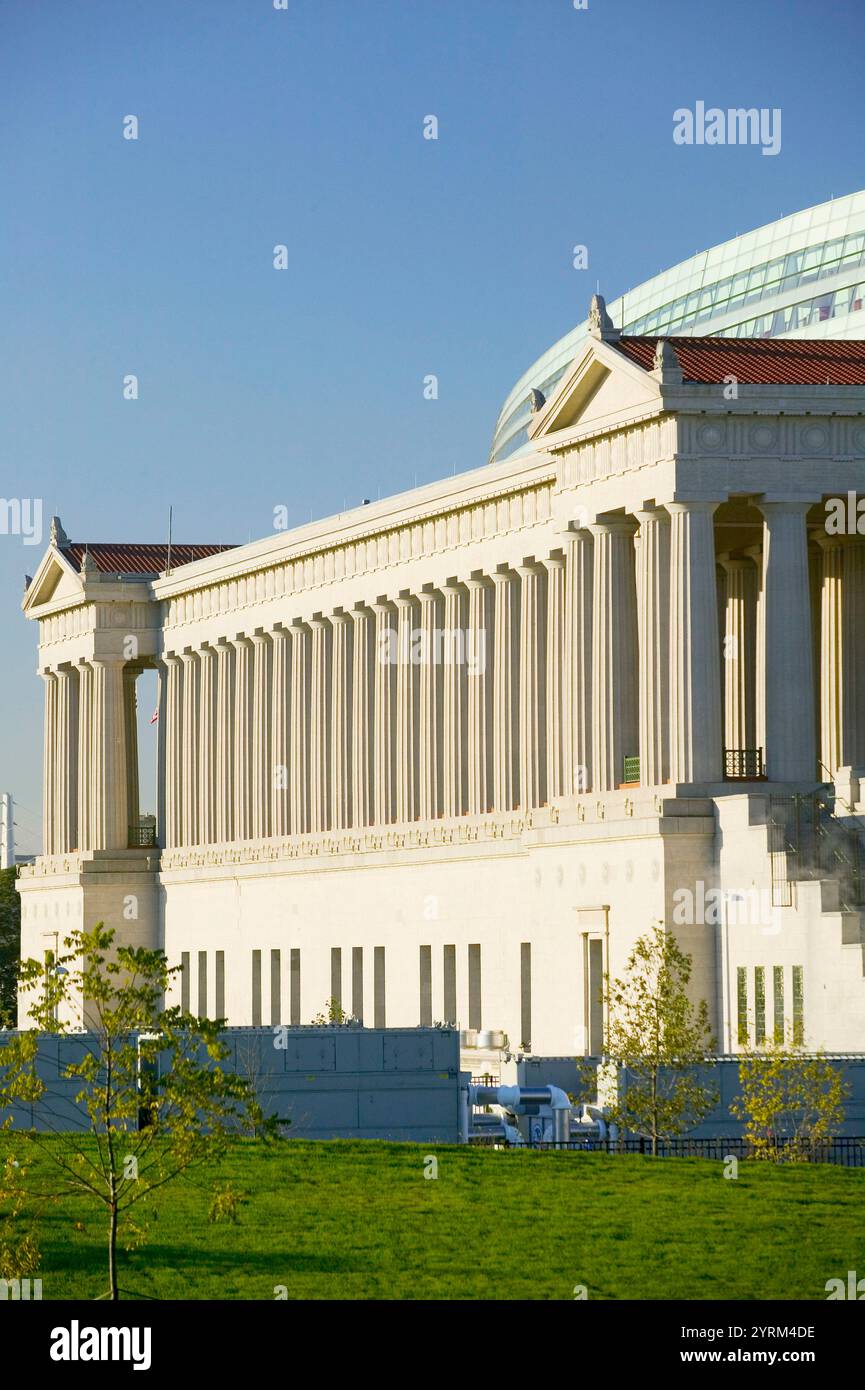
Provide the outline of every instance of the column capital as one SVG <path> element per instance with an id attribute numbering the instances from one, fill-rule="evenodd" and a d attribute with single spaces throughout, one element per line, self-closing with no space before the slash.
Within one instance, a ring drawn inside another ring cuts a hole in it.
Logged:
<path id="1" fill-rule="evenodd" d="M 788 514 L 805 516 L 814 505 L 819 502 L 819 498 L 811 499 L 777 499 L 757 500 L 754 505 L 765 517 L 767 513 L 771 516 Z"/>
<path id="2" fill-rule="evenodd" d="M 566 564 L 566 558 L 562 552 L 558 551 L 553 551 L 540 562 L 546 570 L 551 571 L 564 569 Z"/>
<path id="3" fill-rule="evenodd" d="M 610 518 L 601 516 L 588 525 L 587 529 L 596 537 L 615 536 L 619 535 L 630 537 L 634 535 L 636 527 L 631 516 Z"/>
<path id="4" fill-rule="evenodd" d="M 708 500 L 704 499 L 691 499 L 693 500 L 672 501 L 664 504 L 665 509 L 670 515 L 677 514 L 700 514 L 712 516 L 719 506 L 723 504 L 723 499 Z"/>
<path id="5" fill-rule="evenodd" d="M 471 592 L 475 592 L 483 590 L 488 590 L 491 584 L 491 580 L 489 576 L 479 571 L 475 571 L 466 579 L 463 582 L 466 588 Z"/>

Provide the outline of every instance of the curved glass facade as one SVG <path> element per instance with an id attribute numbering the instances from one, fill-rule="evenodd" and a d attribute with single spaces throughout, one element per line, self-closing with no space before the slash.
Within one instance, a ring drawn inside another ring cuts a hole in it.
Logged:
<path id="1" fill-rule="evenodd" d="M 704 251 L 633 289 L 607 305 L 611 320 L 628 335 L 865 338 L 865 194 L 865 190 L 804 210 Z M 546 351 L 518 381 L 504 403 L 496 425 L 490 461 L 500 460 L 526 445 L 530 389 L 538 388 L 548 397 L 576 355 L 589 326 L 586 320 Z"/>

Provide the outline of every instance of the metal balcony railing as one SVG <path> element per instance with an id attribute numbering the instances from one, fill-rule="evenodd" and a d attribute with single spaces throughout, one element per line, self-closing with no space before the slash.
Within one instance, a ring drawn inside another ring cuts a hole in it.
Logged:
<path id="1" fill-rule="evenodd" d="M 762 748 L 724 748 L 724 775 L 726 780 L 759 780 L 765 778 L 765 768 Z"/>
<path id="2" fill-rule="evenodd" d="M 128 848 L 152 848 L 156 846 L 156 824 L 139 824 L 129 827 L 128 836 Z"/>
<path id="3" fill-rule="evenodd" d="M 622 780 L 624 784 L 633 783 L 639 783 L 640 779 L 640 759 L 639 755 L 629 755 L 624 757 L 623 762 L 623 775 Z"/>

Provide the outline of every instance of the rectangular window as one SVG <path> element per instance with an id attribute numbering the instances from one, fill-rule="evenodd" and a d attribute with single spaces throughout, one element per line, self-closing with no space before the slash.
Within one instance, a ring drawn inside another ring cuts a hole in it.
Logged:
<path id="1" fill-rule="evenodd" d="M 300 950 L 295 948 L 290 950 L 290 1021 L 292 1025 L 299 1025 L 301 1021 L 301 973 Z"/>
<path id="2" fill-rule="evenodd" d="M 355 946 L 352 950 L 352 1015 L 359 1023 L 363 1023 L 363 948 Z"/>
<path id="3" fill-rule="evenodd" d="M 215 1012 L 218 1019 L 225 1019 L 225 976 L 224 951 L 216 951 L 215 956 Z"/>
<path id="4" fill-rule="evenodd" d="M 342 1008 L 342 955 L 341 948 L 331 948 L 331 987 L 330 998 L 334 1012 Z"/>
<path id="5" fill-rule="evenodd" d="M 428 945 L 420 945 L 419 950 L 419 1022 L 421 1027 L 432 1027 L 432 948 Z"/>
<path id="6" fill-rule="evenodd" d="M 773 971 L 773 1031 L 774 1041 L 779 1044 L 783 1044 L 785 1036 L 784 1001 L 784 970 L 782 966 L 774 966 Z"/>
<path id="7" fill-rule="evenodd" d="M 207 1006 L 207 953 L 203 951 L 198 951 L 198 1016 L 204 1018 L 208 1017 Z"/>
<path id="8" fill-rule="evenodd" d="M 795 965 L 792 969 L 792 985 L 793 1043 L 801 1045 L 804 1041 L 804 1006 L 803 967 Z"/>
<path id="9" fill-rule="evenodd" d="M 531 952 L 531 943 L 521 943 L 520 950 L 520 984 L 521 1006 L 521 1034 L 520 1049 L 527 1052 L 531 1050 L 531 1042 L 532 1020 L 531 1011 L 532 1007 Z"/>
<path id="10" fill-rule="evenodd" d="M 586 1033 L 589 1056 L 600 1056 L 604 1053 L 603 953 L 603 940 L 599 937 L 588 937 L 586 954 L 587 987 L 586 1010 Z"/>
<path id="11" fill-rule="evenodd" d="M 181 954 L 181 1010 L 187 1015 L 190 1011 L 190 953 L 185 952 Z"/>
<path id="12" fill-rule="evenodd" d="M 452 1026 L 456 1026 L 458 1020 L 457 1003 L 456 959 L 456 945 L 444 945 L 443 950 L 443 968 L 444 1022 Z"/>
<path id="13" fill-rule="evenodd" d="M 754 974 L 755 996 L 755 1043 L 758 1047 L 765 1042 L 766 1016 L 765 973 L 764 967 L 755 967 Z"/>
<path id="14" fill-rule="evenodd" d="M 386 1020 L 385 965 L 385 947 L 374 947 L 373 971 L 374 975 L 373 985 L 374 989 L 374 1025 L 377 1029 L 386 1027 Z"/>
<path id="15" fill-rule="evenodd" d="M 749 1039 L 747 984 L 747 971 L 745 967 L 738 967 L 737 972 L 737 1038 L 739 1046 L 747 1046 Z"/>
<path id="16" fill-rule="evenodd" d="M 469 944 L 468 949 L 469 1018 L 468 1025 L 470 1029 L 480 1029 L 482 1025 L 482 1007 L 481 962 L 481 944 Z"/>
<path id="17" fill-rule="evenodd" d="M 271 994 L 271 1025 L 277 1025 L 281 1023 L 281 954 L 280 950 L 271 950 L 270 956 L 271 966 L 271 978 L 270 982 Z"/>
<path id="18" fill-rule="evenodd" d="M 252 1026 L 260 1027 L 262 1022 L 261 1001 L 261 950 L 252 950 Z"/>

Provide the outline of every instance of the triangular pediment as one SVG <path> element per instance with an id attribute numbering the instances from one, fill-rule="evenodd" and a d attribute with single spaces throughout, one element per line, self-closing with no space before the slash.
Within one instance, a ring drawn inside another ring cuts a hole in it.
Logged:
<path id="1" fill-rule="evenodd" d="M 83 587 L 81 579 L 76 569 L 57 547 L 51 546 L 43 558 L 26 592 L 22 606 L 27 616 L 36 616 L 39 609 L 49 606 L 53 608 L 62 606 L 64 602 L 77 602 L 83 595 Z"/>
<path id="2" fill-rule="evenodd" d="M 528 431 L 530 439 L 546 443 L 574 432 L 578 435 L 598 433 L 624 427 L 633 419 L 640 419 L 661 407 L 661 391 L 654 377 L 632 362 L 609 343 L 589 338 L 560 381 L 553 395 L 533 417 Z"/>

